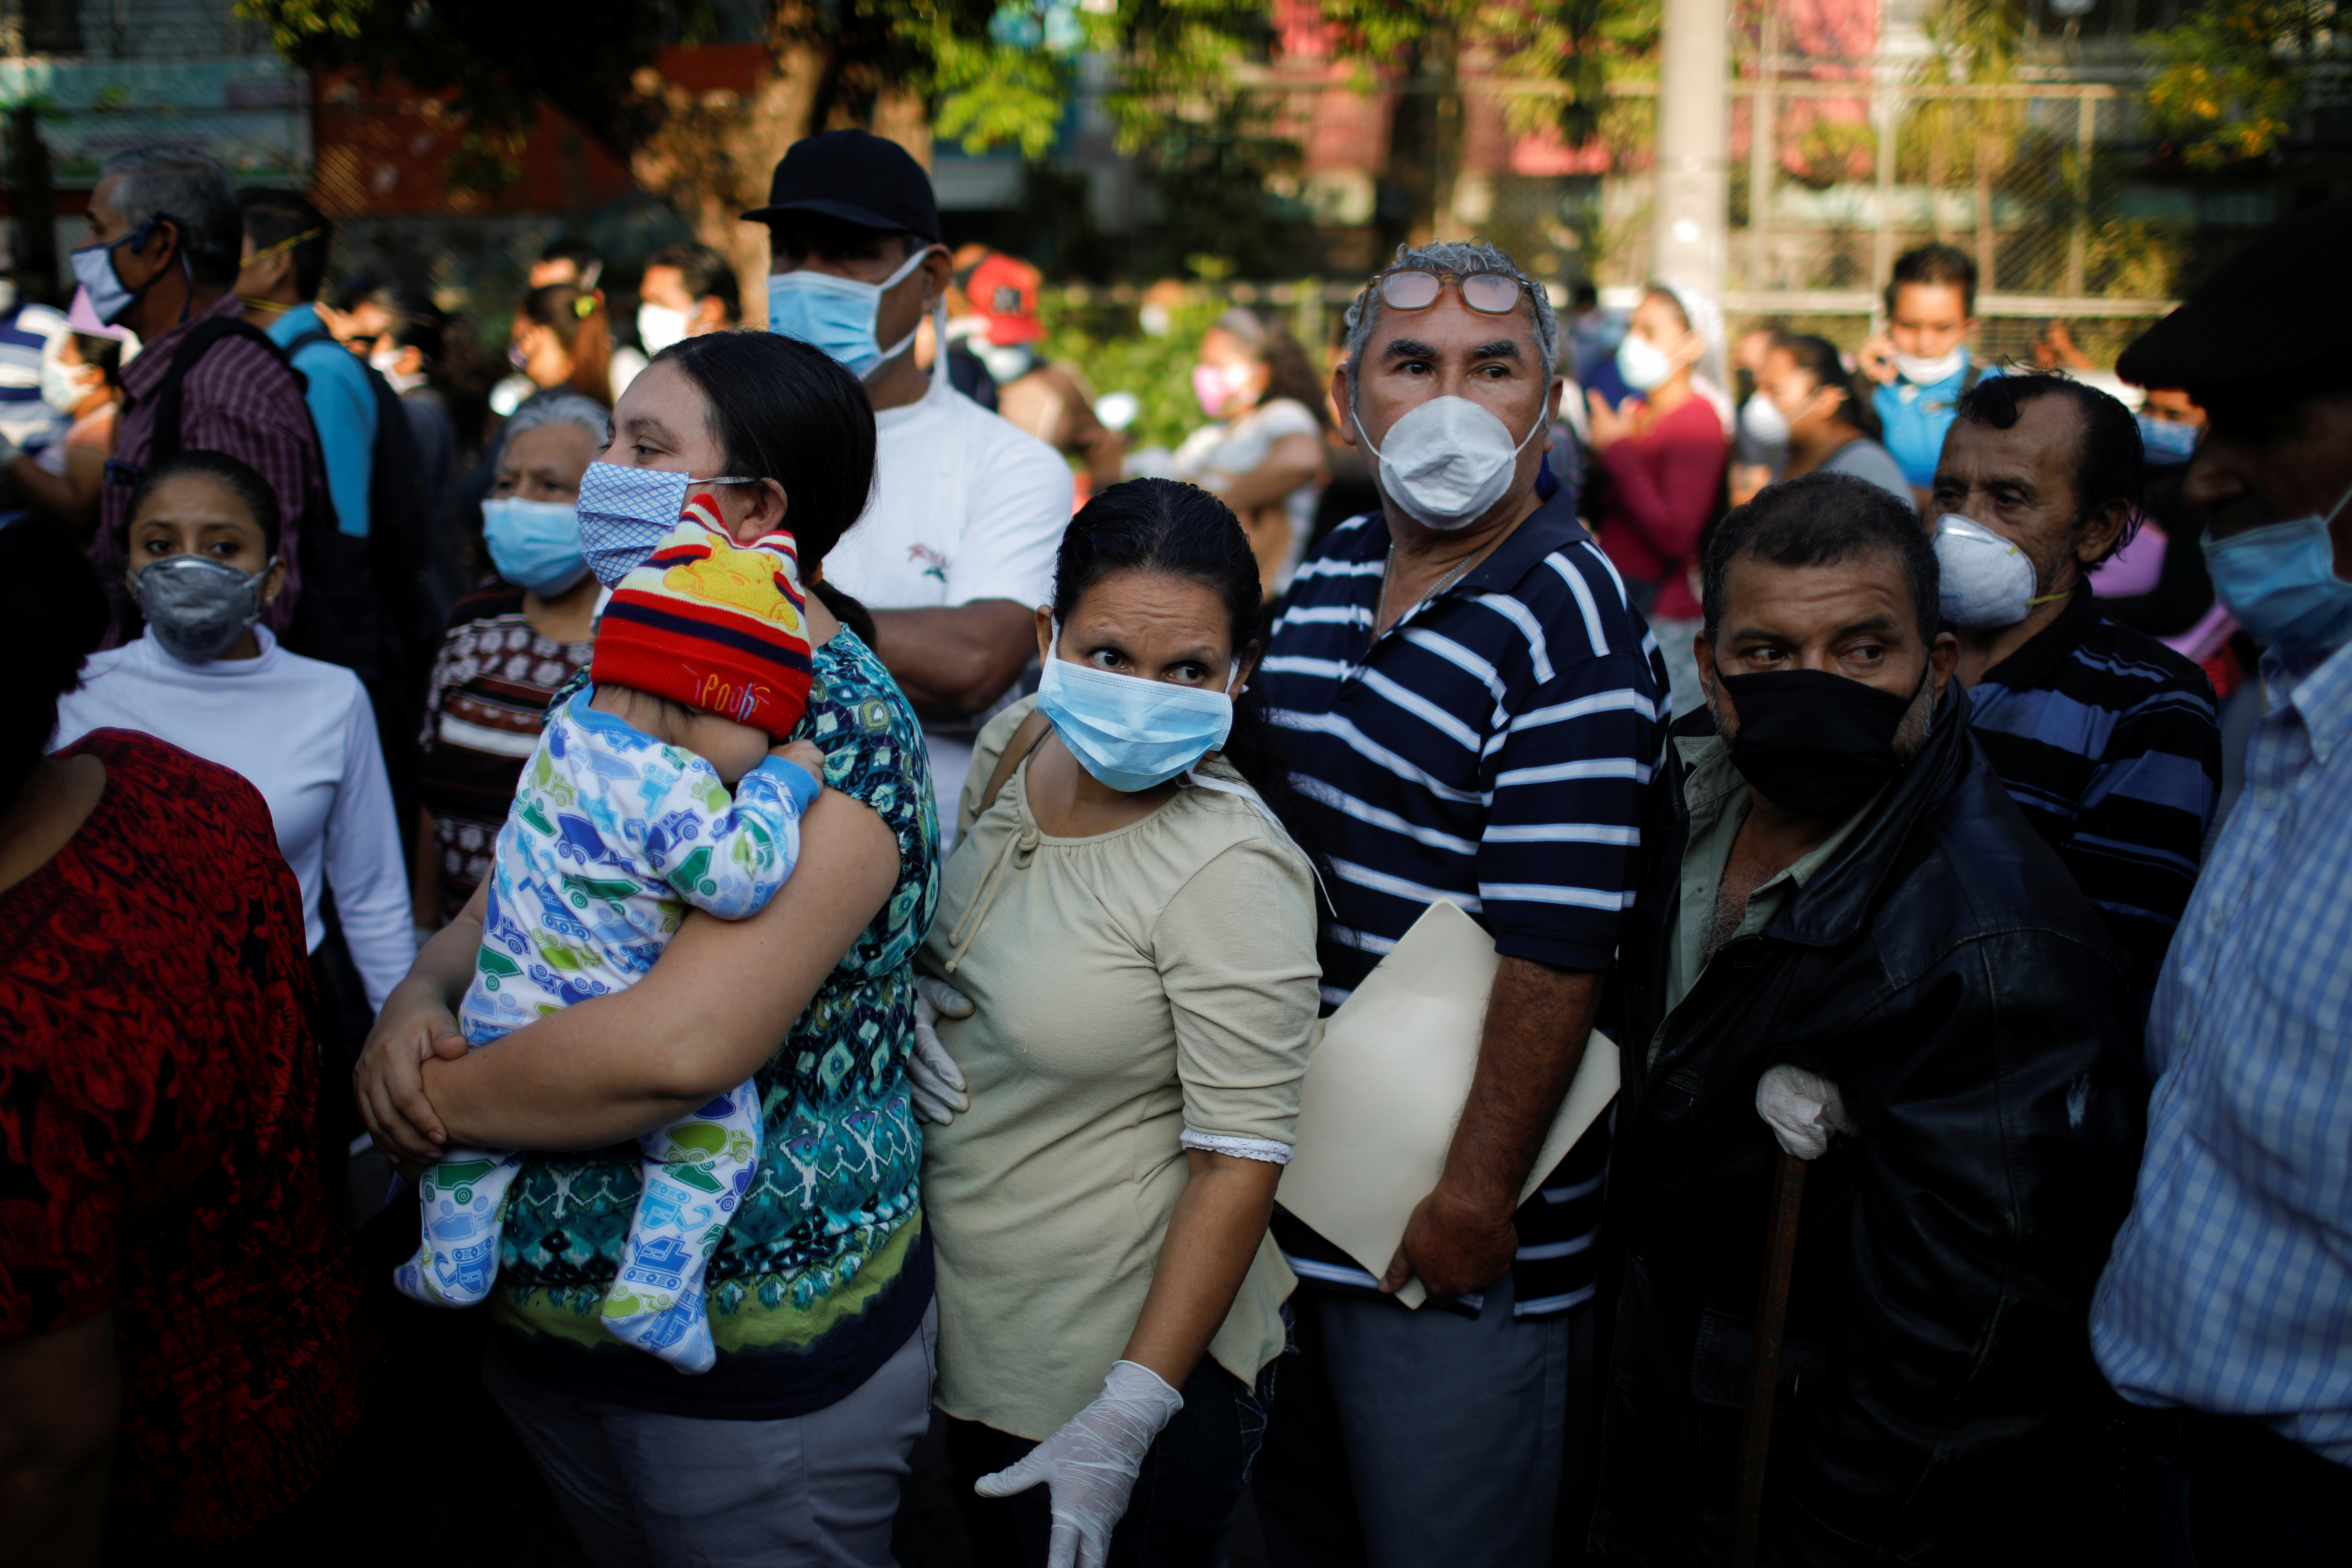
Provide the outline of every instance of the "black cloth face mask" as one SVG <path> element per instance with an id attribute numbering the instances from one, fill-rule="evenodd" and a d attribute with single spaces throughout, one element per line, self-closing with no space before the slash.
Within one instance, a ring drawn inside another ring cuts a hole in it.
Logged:
<path id="1" fill-rule="evenodd" d="M 1738 730 L 1730 744 L 1732 764 L 1764 797 L 1787 809 L 1820 817 L 1842 817 L 1852 813 L 1898 773 L 1903 763 L 1895 748 L 1895 736 L 1918 693 L 1906 696 L 1827 671 L 1799 669 L 1727 677 L 1717 666 L 1715 676 L 1738 711 Z"/>

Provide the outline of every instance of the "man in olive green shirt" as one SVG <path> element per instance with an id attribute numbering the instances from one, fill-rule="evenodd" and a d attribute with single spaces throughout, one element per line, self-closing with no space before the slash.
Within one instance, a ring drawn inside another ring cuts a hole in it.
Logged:
<path id="1" fill-rule="evenodd" d="M 1760 932 L 1814 873 L 1832 859 L 1882 798 L 1883 788 L 1833 826 L 1813 846 L 1774 871 L 1750 856 L 1743 858 L 1743 870 L 1769 873 L 1741 898 L 1738 887 L 1725 887 L 1727 870 L 1749 818 L 1753 788 L 1733 762 L 1733 747 L 1719 734 L 1677 737 L 1672 742 L 1690 771 L 1684 783 L 1690 819 L 1688 845 L 1683 858 L 1676 910 L 1669 939 L 1666 1010 L 1670 1014 L 1695 985 L 1713 953 L 1731 941 Z"/>

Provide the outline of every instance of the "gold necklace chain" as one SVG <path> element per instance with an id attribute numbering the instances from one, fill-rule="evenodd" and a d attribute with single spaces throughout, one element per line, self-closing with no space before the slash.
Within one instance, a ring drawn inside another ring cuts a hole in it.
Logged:
<path id="1" fill-rule="evenodd" d="M 1473 552 L 1422 596 L 1412 608 L 1416 608 L 1443 593 L 1465 574 L 1486 552 L 1486 547 Z M 1389 542 L 1373 631 L 1373 641 L 1381 635 L 1381 622 L 1385 619 L 1386 605 L 1392 581 L 1396 546 L 1392 536 Z"/>

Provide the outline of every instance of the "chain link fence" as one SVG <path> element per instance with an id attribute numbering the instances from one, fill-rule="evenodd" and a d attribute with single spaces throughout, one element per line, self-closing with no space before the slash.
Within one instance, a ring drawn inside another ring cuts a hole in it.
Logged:
<path id="1" fill-rule="evenodd" d="M 1731 208 L 1726 308 L 1736 318 L 1876 318 L 1895 258 L 1921 244 L 1950 244 L 1973 258 L 1979 275 L 1978 312 L 1986 323 L 1979 352 L 1990 358 L 2028 355 L 2047 321 L 2064 321 L 2075 344 L 2096 363 L 2108 364 L 2121 346 L 2177 303 L 2181 266 L 2193 237 L 2194 215 L 2135 190 L 2127 175 L 2143 154 L 2130 89 L 2115 83 L 2042 81 L 1962 84 L 1904 80 L 1892 68 L 1870 63 L 1841 68 L 1809 62 L 1797 73 L 1768 56 L 1733 89 Z"/>
<path id="2" fill-rule="evenodd" d="M 1976 261 L 1980 353 L 1989 358 L 2030 357 L 2053 321 L 2064 322 L 2073 344 L 2100 365 L 2178 302 L 2192 257 L 2277 215 L 2265 192 L 2215 197 L 2138 177 L 2151 144 L 2140 125 L 2136 80 L 2020 79 L 1989 84 L 1924 81 L 1919 61 L 1788 59 L 1767 55 L 1745 58 L 1728 89 L 1728 223 L 1723 303 L 1733 329 L 1763 323 L 1817 332 L 1851 346 L 1880 322 L 1885 281 L 1898 255 L 1927 243 L 1954 245 Z M 1652 245 L 1655 85 L 1636 80 L 1614 85 L 1601 140 L 1585 153 L 1606 166 L 1601 174 L 1494 177 L 1486 232 L 1537 268 L 1625 289 L 1645 281 Z M 1467 94 L 1474 116 L 1484 83 Z"/>
<path id="3" fill-rule="evenodd" d="M 2154 144 L 2139 120 L 2140 67 L 2132 57 L 2108 50 L 2097 62 L 2019 66 L 2009 81 L 1958 83 L 1926 79 L 1941 63 L 1927 57 L 1841 58 L 1777 53 L 1779 23 L 1769 6 L 1762 37 L 1736 46 L 1724 160 L 1728 179 L 1727 237 L 1723 302 L 1734 330 L 1764 323 L 1819 332 L 1846 346 L 1857 343 L 1879 324 L 1886 277 L 1901 253 L 1925 243 L 1958 246 L 1977 262 L 1979 351 L 1988 358 L 2031 358 L 2054 321 L 2094 364 L 2105 365 L 2194 283 L 2197 260 L 2225 251 L 2239 235 L 2280 215 L 2273 193 L 2224 193 L 2150 177 L 2145 169 Z M 1369 270 L 1385 213 L 1405 184 L 1434 183 L 1452 192 L 1436 230 L 1492 239 L 1539 278 L 1638 288 L 1647 279 L 1653 226 L 1657 103 L 1653 81 L 1612 82 L 1598 135 L 1580 147 L 1563 143 L 1528 113 L 1551 89 L 1496 75 L 1492 61 L 1453 80 L 1377 83 L 1370 100 L 1338 75 L 1254 83 L 1299 139 L 1307 160 L 1286 184 L 1312 211 L 1315 243 L 1302 247 L 1301 270 L 1351 275 Z M 1450 161 L 1439 180 L 1434 150 L 1408 153 L 1382 143 L 1399 107 L 1411 95 L 1438 92 L 1454 106 Z M 1321 304 L 1295 306 L 1312 342 Z M 1290 289 L 1318 302 L 1330 291 L 1311 279 Z M 1398 157 L 1430 158 L 1426 172 L 1394 167 Z"/>

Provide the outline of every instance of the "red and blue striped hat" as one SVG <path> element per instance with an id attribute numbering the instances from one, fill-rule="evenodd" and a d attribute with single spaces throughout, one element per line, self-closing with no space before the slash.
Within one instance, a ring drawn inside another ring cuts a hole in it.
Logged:
<path id="1" fill-rule="evenodd" d="M 695 496 L 664 542 L 617 585 L 596 627 L 591 674 L 594 682 L 633 688 L 755 727 L 781 740 L 797 725 L 805 710 L 811 681 L 811 650 L 794 539 L 781 530 L 747 545 L 735 544 L 708 496 Z"/>

